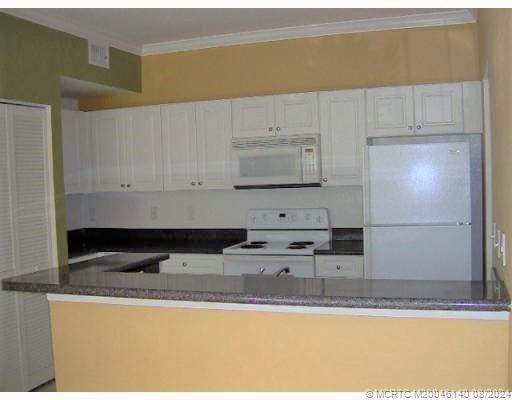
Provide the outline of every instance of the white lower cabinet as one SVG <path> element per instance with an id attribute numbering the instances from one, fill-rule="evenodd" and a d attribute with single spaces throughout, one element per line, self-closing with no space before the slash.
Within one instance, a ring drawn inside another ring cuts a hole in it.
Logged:
<path id="1" fill-rule="evenodd" d="M 212 254 L 170 254 L 170 259 L 160 262 L 160 273 L 179 274 L 212 274 L 223 275 L 223 260 L 222 255 Z"/>
<path id="2" fill-rule="evenodd" d="M 364 274 L 363 260 L 363 256 L 345 255 L 315 255 L 316 273 L 316 277 L 337 278 L 363 278 Z"/>

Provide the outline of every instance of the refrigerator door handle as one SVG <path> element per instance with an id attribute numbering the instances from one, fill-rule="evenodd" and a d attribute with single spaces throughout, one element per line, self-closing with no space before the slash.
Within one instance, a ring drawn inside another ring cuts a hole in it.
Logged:
<path id="1" fill-rule="evenodd" d="M 363 164 L 362 172 L 363 194 L 363 218 L 364 224 L 370 223 L 370 199 L 369 194 L 370 196 L 369 189 L 369 146 L 365 145 L 362 150 L 363 154 L 362 160 Z"/>
<path id="2" fill-rule="evenodd" d="M 458 222 L 446 222 L 424 223 L 408 223 L 406 224 L 402 223 L 394 224 L 365 224 L 362 226 L 367 227 L 419 227 L 424 226 L 424 227 L 447 226 L 472 226 L 471 222 L 462 222 L 456 221 Z"/>

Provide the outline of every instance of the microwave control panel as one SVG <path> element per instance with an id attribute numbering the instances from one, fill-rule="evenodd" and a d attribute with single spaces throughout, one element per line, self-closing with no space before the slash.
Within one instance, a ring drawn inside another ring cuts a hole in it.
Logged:
<path id="1" fill-rule="evenodd" d="M 303 182 L 308 183 L 317 182 L 319 177 L 318 170 L 318 166 L 317 149 L 313 146 L 302 146 L 302 162 Z"/>

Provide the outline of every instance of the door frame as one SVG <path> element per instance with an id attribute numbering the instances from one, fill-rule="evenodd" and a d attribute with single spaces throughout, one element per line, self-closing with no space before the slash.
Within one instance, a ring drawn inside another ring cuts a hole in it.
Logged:
<path id="1" fill-rule="evenodd" d="M 482 102 L 484 122 L 483 143 L 484 152 L 483 157 L 484 161 L 483 165 L 484 169 L 484 226 L 485 238 L 484 242 L 485 252 L 485 267 L 486 279 L 491 280 L 496 279 L 493 272 L 495 261 L 495 252 L 496 242 L 500 239 L 496 237 L 493 206 L 493 184 L 492 129 L 491 106 L 491 80 L 489 63 L 486 63 L 484 74 L 482 81 Z"/>

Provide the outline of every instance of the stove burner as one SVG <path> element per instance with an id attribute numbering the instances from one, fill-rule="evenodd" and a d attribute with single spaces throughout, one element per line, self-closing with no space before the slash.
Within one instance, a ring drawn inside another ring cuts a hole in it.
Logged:
<path id="1" fill-rule="evenodd" d="M 303 249 L 307 247 L 308 246 L 302 245 L 296 245 L 290 244 L 288 247 L 288 249 Z"/>
<path id="2" fill-rule="evenodd" d="M 290 246 L 301 246 L 305 247 L 306 246 L 312 245 L 315 243 L 311 241 L 297 241 L 295 242 L 290 243 Z"/>
<path id="3" fill-rule="evenodd" d="M 253 245 L 263 245 L 269 243 L 265 241 L 251 241 L 250 244 Z"/>
<path id="4" fill-rule="evenodd" d="M 252 249 L 263 248 L 264 246 L 260 244 L 246 244 L 241 246 L 242 249 Z"/>

